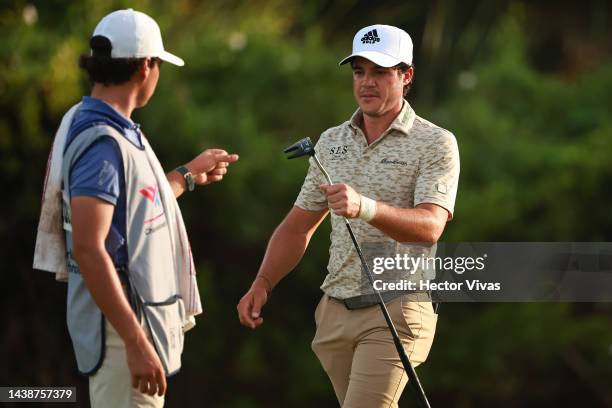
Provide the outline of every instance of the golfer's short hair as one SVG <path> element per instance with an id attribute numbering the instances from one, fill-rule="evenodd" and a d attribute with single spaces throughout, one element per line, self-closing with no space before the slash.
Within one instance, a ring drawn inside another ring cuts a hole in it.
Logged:
<path id="1" fill-rule="evenodd" d="M 89 80 L 92 84 L 96 83 L 100 83 L 106 86 L 113 85 L 118 85 L 129 81 L 143 63 L 144 58 L 111 58 L 111 44 L 108 38 L 101 36 L 93 36 L 90 42 L 91 50 L 91 55 L 81 55 L 79 59 L 79 67 L 87 72 Z M 151 59 L 158 64 L 162 61 L 156 58 Z"/>
<path id="2" fill-rule="evenodd" d="M 401 63 L 393 67 L 403 74 L 409 70 L 412 66 L 413 70 L 413 75 L 411 81 L 411 82 L 404 86 L 403 92 L 403 96 L 406 97 L 408 94 L 414 81 L 414 63 L 410 65 L 409 65 L 405 63 Z"/>

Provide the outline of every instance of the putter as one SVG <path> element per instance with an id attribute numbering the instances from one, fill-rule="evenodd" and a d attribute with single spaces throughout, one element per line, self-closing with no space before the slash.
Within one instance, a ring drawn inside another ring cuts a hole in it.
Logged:
<path id="1" fill-rule="evenodd" d="M 390 331 L 402 364 L 409 377 L 409 382 L 417 393 L 419 404 L 424 408 L 431 408 L 423 388 L 415 371 L 406 354 L 396 329 L 391 319 L 388 311 L 379 291 L 374 286 L 374 280 L 357 241 L 349 221 L 346 217 L 343 217 L 346 226 L 350 236 L 361 262 L 361 266 L 372 286 L 372 288 L 377 298 L 377 302 L 380 307 Z M 331 185 L 333 183 L 328 173 L 319 160 L 317 156 L 311 139 L 307 137 L 298 141 L 284 150 L 284 154 L 288 154 L 287 158 L 292 159 L 307 156 L 312 157 L 320 170 L 324 175 L 327 181 Z"/>

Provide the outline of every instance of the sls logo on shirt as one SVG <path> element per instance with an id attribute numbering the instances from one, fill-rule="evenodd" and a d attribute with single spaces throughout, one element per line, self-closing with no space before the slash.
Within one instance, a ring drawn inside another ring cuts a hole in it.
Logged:
<path id="1" fill-rule="evenodd" d="M 144 223 L 147 227 L 144 234 L 148 235 L 153 232 L 164 226 L 165 226 L 165 222 L 155 226 L 151 223 L 161 218 L 164 214 L 164 209 L 162 204 L 158 185 L 155 183 L 151 185 L 141 189 L 140 188 L 139 192 L 145 199 L 153 204 L 155 211 L 151 217 L 145 219 Z"/>
<path id="2" fill-rule="evenodd" d="M 329 150 L 330 156 L 332 160 L 345 160 L 346 158 L 346 154 L 348 151 L 348 145 L 340 145 L 332 147 Z"/>

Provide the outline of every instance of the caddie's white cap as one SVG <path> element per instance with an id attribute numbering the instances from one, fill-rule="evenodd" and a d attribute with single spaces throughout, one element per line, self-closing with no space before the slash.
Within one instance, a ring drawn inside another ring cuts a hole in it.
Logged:
<path id="1" fill-rule="evenodd" d="M 111 52 L 111 58 L 135 58 L 156 57 L 175 65 L 180 66 L 184 66 L 184 61 L 180 58 L 166 51 L 163 45 L 160 29 L 158 25 L 152 18 L 145 14 L 131 9 L 115 11 L 107 15 L 99 22 L 94 31 L 93 36 L 102 36 L 109 39 L 112 47 Z"/>
<path id="2" fill-rule="evenodd" d="M 393 26 L 377 24 L 363 28 L 358 31 L 353 40 L 353 45 L 352 54 L 340 61 L 339 65 L 343 65 L 355 57 L 362 57 L 367 59 L 382 67 L 391 67 L 401 63 L 412 64 L 413 54 L 413 44 L 409 35 L 403 30 Z"/>

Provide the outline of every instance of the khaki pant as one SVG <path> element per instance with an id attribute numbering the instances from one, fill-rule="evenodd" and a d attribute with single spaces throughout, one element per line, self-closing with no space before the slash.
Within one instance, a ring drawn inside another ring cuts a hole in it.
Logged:
<path id="1" fill-rule="evenodd" d="M 320 301 L 315 313 L 317 329 L 312 344 L 312 348 L 330 379 L 341 407 L 346 408 L 372 408 L 395 407 L 408 380 L 384 317 L 378 305 L 356 310 L 349 310 L 342 304 L 324 295 Z M 387 303 L 387 308 L 397 330 L 407 355 L 414 367 L 425 361 L 429 353 L 433 341 L 437 318 L 425 293 L 404 295 Z"/>
<path id="2" fill-rule="evenodd" d="M 163 407 L 164 403 L 164 398 L 157 395 L 153 396 L 141 393 L 138 389 L 133 388 L 131 376 L 127 363 L 125 345 L 123 341 L 117 332 L 108 321 L 105 322 L 106 330 L 106 346 L 105 357 L 102 365 L 98 371 L 89 378 L 90 404 L 92 408 L 100 408 L 104 407 L 120 408 L 145 407 L 156 408 Z"/>

